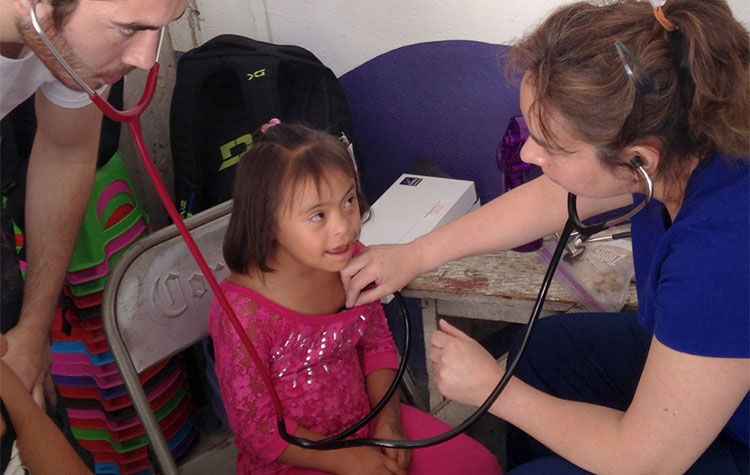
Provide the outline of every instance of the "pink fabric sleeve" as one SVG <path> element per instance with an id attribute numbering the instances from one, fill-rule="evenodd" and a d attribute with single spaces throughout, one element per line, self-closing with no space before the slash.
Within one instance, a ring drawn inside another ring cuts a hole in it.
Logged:
<path id="1" fill-rule="evenodd" d="M 362 306 L 362 313 L 366 318 L 367 325 L 361 338 L 358 345 L 358 351 L 361 365 L 364 375 L 366 376 L 379 369 L 398 369 L 399 363 L 396 349 L 382 306 L 379 302 L 375 302 L 366 306 Z"/>
<path id="2" fill-rule="evenodd" d="M 365 377 L 378 369 L 398 369 L 399 362 L 395 345 L 381 304 L 375 302 L 367 306 L 362 306 L 361 310 L 367 319 L 367 327 L 358 347 L 361 366 Z M 365 250 L 366 246 L 358 241 L 355 245 L 353 256 L 357 256 Z"/>
<path id="3" fill-rule="evenodd" d="M 257 458 L 266 462 L 273 462 L 289 444 L 278 435 L 277 421 L 272 400 L 259 372 L 225 313 L 214 303 L 211 309 L 210 332 L 214 341 L 215 369 L 220 386 L 225 408 L 238 450 L 253 454 Z M 258 308 L 253 302 L 245 301 L 238 306 L 234 295 L 233 307 L 262 361 L 268 361 L 268 348 L 260 330 L 261 325 L 254 316 L 254 310 Z M 288 418 L 284 418 L 288 434 L 294 434 L 297 428 L 297 422 Z"/>

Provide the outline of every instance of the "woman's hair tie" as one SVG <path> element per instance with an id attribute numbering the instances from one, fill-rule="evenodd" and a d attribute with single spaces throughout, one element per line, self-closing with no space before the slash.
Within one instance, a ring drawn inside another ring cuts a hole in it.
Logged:
<path id="1" fill-rule="evenodd" d="M 658 6 L 653 9 L 653 14 L 657 21 L 667 32 L 671 32 L 676 30 L 677 26 L 668 19 L 666 17 L 661 6 Z"/>
<path id="2" fill-rule="evenodd" d="M 260 128 L 261 133 L 266 133 L 266 132 L 269 128 L 279 124 L 282 122 L 277 118 L 271 118 L 268 123 L 263 124 Z"/>

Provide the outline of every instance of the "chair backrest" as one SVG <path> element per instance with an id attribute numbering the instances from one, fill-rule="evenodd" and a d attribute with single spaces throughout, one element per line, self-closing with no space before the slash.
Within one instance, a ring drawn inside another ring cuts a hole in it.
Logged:
<path id="1" fill-rule="evenodd" d="M 208 336 L 208 315 L 213 293 L 175 226 L 170 225 L 136 242 L 123 255 L 114 267 L 107 280 L 102 300 L 102 320 L 112 356 L 151 444 L 151 448 L 163 474 L 177 474 L 178 470 L 138 377 L 139 373 L 174 355 Z M 222 244 L 231 213 L 231 200 L 187 218 L 185 224 L 217 279 L 221 281 L 229 275 L 222 254 Z M 407 402 L 421 409 L 426 409 L 417 392 L 416 385 L 410 372 L 401 380 L 401 390 Z"/>
<path id="2" fill-rule="evenodd" d="M 178 473 L 170 452 L 138 378 L 139 373 L 172 356 L 208 336 L 208 315 L 213 293 L 175 226 L 170 225 L 136 242 L 123 255 L 108 276 L 102 299 L 102 321 L 113 358 L 119 369 L 136 411 L 143 424 L 162 472 L 169 474 Z M 219 282 L 229 275 L 222 254 L 222 243 L 230 217 L 231 200 L 197 214 L 184 222 Z"/>
<path id="3" fill-rule="evenodd" d="M 205 278 L 173 224 L 137 242 L 122 256 L 108 278 L 103 298 L 102 313 L 103 323 L 121 336 L 137 372 L 147 369 L 208 336 L 208 313 L 213 294 Z M 222 255 L 222 242 L 230 218 L 231 202 L 226 202 L 189 218 L 185 223 L 218 281 L 230 275 Z"/>

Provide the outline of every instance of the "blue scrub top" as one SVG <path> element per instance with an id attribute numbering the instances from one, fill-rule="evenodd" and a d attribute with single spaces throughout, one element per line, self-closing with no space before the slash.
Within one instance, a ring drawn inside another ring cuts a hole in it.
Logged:
<path id="1" fill-rule="evenodd" d="M 638 302 L 638 318 L 641 325 L 667 347 L 684 353 L 713 357 L 750 358 L 750 198 L 749 177 L 750 163 L 746 158 L 730 160 L 715 154 L 699 163 L 688 182 L 682 207 L 671 226 L 666 230 L 661 203 L 654 200 L 632 220 L 632 235 Z M 750 420 L 750 401 L 747 395 L 724 429 L 738 440 L 749 446 Z M 636 195 L 636 202 L 642 201 L 644 196 Z"/>

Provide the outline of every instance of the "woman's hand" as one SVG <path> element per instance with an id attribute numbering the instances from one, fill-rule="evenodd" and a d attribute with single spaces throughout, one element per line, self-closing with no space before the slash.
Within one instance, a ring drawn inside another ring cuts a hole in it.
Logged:
<path id="1" fill-rule="evenodd" d="M 428 353 L 432 363 L 434 378 L 437 389 L 447 398 L 466 405 L 478 406 L 483 403 L 503 376 L 503 371 L 492 356 L 475 340 L 451 325 L 444 319 L 439 322 L 440 330 L 432 334 L 430 339 L 431 345 Z"/>
<path id="2" fill-rule="evenodd" d="M 341 277 L 346 293 L 346 304 L 349 308 L 374 301 L 401 289 L 423 271 L 419 265 L 419 258 L 414 245 L 410 243 L 401 245 L 381 245 L 369 247 L 359 255 L 353 258 L 349 264 L 341 272 Z"/>

